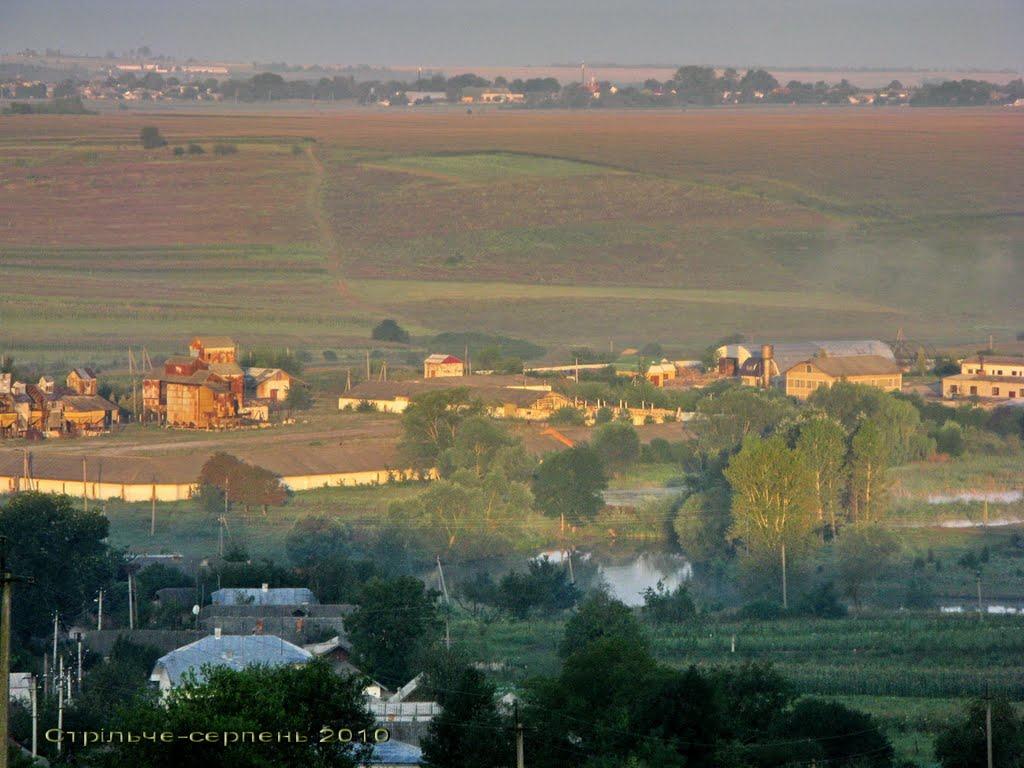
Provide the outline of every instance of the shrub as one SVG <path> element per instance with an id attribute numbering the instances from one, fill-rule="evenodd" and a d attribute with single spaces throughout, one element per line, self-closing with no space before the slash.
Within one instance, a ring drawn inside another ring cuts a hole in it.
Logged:
<path id="1" fill-rule="evenodd" d="M 500 605 L 515 617 L 521 619 L 526 618 L 534 609 L 546 613 L 554 613 L 570 607 L 575 604 L 578 593 L 575 586 L 569 582 L 566 568 L 559 564 L 553 563 L 546 557 L 540 560 L 534 560 L 529 563 L 527 573 L 523 574 L 514 571 L 504 576 L 498 586 L 498 596 Z"/>
<path id="2" fill-rule="evenodd" d="M 813 588 L 801 596 L 797 604 L 797 611 L 803 614 L 823 618 L 840 618 L 847 615 L 847 608 L 838 598 L 833 582 L 827 581 Z"/>
<path id="3" fill-rule="evenodd" d="M 578 426 L 585 424 L 585 414 L 580 410 L 570 406 L 564 406 L 555 411 L 551 416 L 549 420 L 549 424 Z"/>
<path id="4" fill-rule="evenodd" d="M 611 422 L 614 417 L 614 412 L 605 405 L 597 410 L 595 417 L 595 424 L 605 424 Z"/>
<path id="5" fill-rule="evenodd" d="M 739 618 L 747 620 L 773 620 L 781 618 L 784 614 L 781 604 L 774 601 L 766 600 L 754 600 L 742 606 L 737 614 Z"/>
<path id="6" fill-rule="evenodd" d="M 337 353 L 333 350 L 325 350 L 322 352 L 322 356 L 325 361 L 332 362 L 336 362 L 338 359 Z"/>
<path id="7" fill-rule="evenodd" d="M 293 156 L 298 156 L 303 154 L 303 150 L 301 146 L 296 144 L 291 146 L 291 152 Z"/>
<path id="8" fill-rule="evenodd" d="M 643 593 L 644 599 L 643 615 L 656 624 L 682 623 L 693 619 L 696 615 L 696 606 L 686 586 L 682 584 L 678 585 L 675 590 L 668 590 L 664 585 L 660 579 L 655 588 L 648 587 Z"/>
<path id="9" fill-rule="evenodd" d="M 238 150 L 235 144 L 218 143 L 213 146 L 214 154 L 222 156 L 237 154 Z"/>
<path id="10" fill-rule="evenodd" d="M 389 318 L 383 320 L 374 327 L 371 334 L 371 338 L 375 340 L 402 343 L 408 343 L 410 339 L 409 333 L 400 326 L 395 320 Z"/>
<path id="11" fill-rule="evenodd" d="M 205 151 L 201 145 L 194 143 L 189 143 L 187 149 L 188 154 L 193 155 L 198 155 L 205 154 Z"/>
<path id="12" fill-rule="evenodd" d="M 140 132 L 140 140 L 144 148 L 149 149 L 154 149 L 166 146 L 167 142 L 162 136 L 157 128 L 153 126 L 144 126 Z"/>
<path id="13" fill-rule="evenodd" d="M 173 147 L 173 156 L 184 156 L 185 152 L 184 148 L 180 146 Z"/>

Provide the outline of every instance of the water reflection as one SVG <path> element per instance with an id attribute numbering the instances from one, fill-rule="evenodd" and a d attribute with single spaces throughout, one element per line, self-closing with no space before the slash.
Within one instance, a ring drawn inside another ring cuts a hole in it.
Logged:
<path id="1" fill-rule="evenodd" d="M 670 591 L 693 576 L 692 565 L 680 554 L 665 552 L 644 552 L 625 558 L 616 558 L 578 551 L 573 553 L 572 565 L 577 584 L 583 590 L 603 584 L 607 586 L 609 593 L 626 604 L 632 606 L 643 605 L 643 592 L 648 588 L 654 588 L 660 580 Z M 548 557 L 552 562 L 565 563 L 566 553 L 560 550 L 549 550 L 539 553 L 537 557 Z"/>

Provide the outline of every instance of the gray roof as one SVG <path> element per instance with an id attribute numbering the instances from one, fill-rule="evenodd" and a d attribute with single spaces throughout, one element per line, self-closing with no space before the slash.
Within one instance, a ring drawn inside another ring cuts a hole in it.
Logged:
<path id="1" fill-rule="evenodd" d="M 172 651 L 158 659 L 154 668 L 154 675 L 161 669 L 165 671 L 172 685 L 177 686 L 186 672 L 193 671 L 200 682 L 203 678 L 202 667 L 207 666 L 223 666 L 238 671 L 253 665 L 279 666 L 304 664 L 313 658 L 309 652 L 276 636 L 268 635 L 223 635 L 219 637 L 210 635 Z"/>
<path id="2" fill-rule="evenodd" d="M 316 597 L 308 588 L 273 588 L 265 590 L 261 588 L 225 588 L 214 591 L 211 595 L 211 601 L 216 605 L 279 605 L 294 606 L 319 603 Z"/>
<path id="3" fill-rule="evenodd" d="M 899 372 L 899 367 L 891 360 L 882 356 L 870 355 L 862 356 L 826 357 L 812 358 L 805 361 L 828 375 L 836 377 L 866 375 L 891 375 Z"/>
<path id="4" fill-rule="evenodd" d="M 422 752 L 420 748 L 400 741 L 391 740 L 386 742 L 374 744 L 370 758 L 362 765 L 368 766 L 383 765 L 422 765 Z"/>
<path id="5" fill-rule="evenodd" d="M 807 359 L 824 355 L 830 357 L 873 356 L 883 357 L 891 361 L 895 361 L 895 357 L 890 346 L 883 341 L 871 339 L 859 340 L 833 340 L 779 343 L 773 345 L 773 357 L 778 373 L 783 373 L 794 365 Z M 760 357 L 762 344 L 751 342 L 742 344 L 753 356 Z"/>

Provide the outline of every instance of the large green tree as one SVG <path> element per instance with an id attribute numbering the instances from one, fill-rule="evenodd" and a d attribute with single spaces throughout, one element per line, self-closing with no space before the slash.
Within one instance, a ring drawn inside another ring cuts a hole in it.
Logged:
<path id="1" fill-rule="evenodd" d="M 422 582 L 410 576 L 403 576 L 390 580 L 372 579 L 363 586 L 357 609 L 344 621 L 352 643 L 356 664 L 387 686 L 396 688 L 408 682 L 417 672 L 415 666 L 440 635 L 441 622 L 435 600 L 436 593 L 426 589 Z"/>
<path id="2" fill-rule="evenodd" d="M 755 553 L 774 553 L 780 564 L 783 607 L 788 607 L 787 571 L 787 550 L 791 555 L 805 542 L 814 525 L 816 504 L 813 476 L 802 455 L 788 447 L 780 435 L 768 438 L 748 437 L 739 453 L 732 458 L 724 473 L 732 488 L 732 508 L 734 520 L 730 535 Z"/>
<path id="3" fill-rule="evenodd" d="M 113 579 L 119 556 L 107 546 L 108 519 L 97 511 L 83 511 L 78 502 L 69 497 L 30 492 L 14 495 L 0 509 L 0 534 L 8 539 L 7 557 L 8 567 L 13 574 L 34 578 L 35 584 L 17 584 L 13 591 L 12 621 L 15 632 L 24 639 L 52 631 L 53 612 L 58 610 L 65 621 L 70 621 L 91 605 L 99 590 Z"/>
<path id="4" fill-rule="evenodd" d="M 421 744 L 426 763 L 433 768 L 502 768 L 509 765 L 514 752 L 510 737 L 511 729 L 497 710 L 494 686 L 477 670 L 470 666 L 463 666 L 441 681 L 432 676 L 428 681 L 442 710 L 431 722 Z"/>
<path id="5" fill-rule="evenodd" d="M 567 521 L 574 525 L 581 524 L 593 519 L 603 506 L 602 492 L 607 486 L 604 468 L 599 456 L 592 448 L 584 444 L 546 456 L 534 473 L 532 488 L 537 506 L 545 515 Z"/>
<path id="6" fill-rule="evenodd" d="M 372 739 L 374 722 L 364 706 L 362 678 L 336 675 L 325 661 L 316 661 L 301 667 L 249 667 L 239 672 L 223 667 L 210 667 L 203 682 L 187 682 L 175 689 L 163 703 L 152 698 L 135 700 L 120 709 L 108 727 L 118 731 L 169 733 L 188 736 L 191 732 L 240 734 L 228 743 L 198 743 L 182 737 L 166 742 L 141 740 L 135 743 L 113 743 L 109 750 L 95 747 L 81 753 L 92 765 L 112 767 L 129 765 L 139 768 L 177 768 L 183 765 L 200 765 L 215 768 L 346 768 L 364 764 L 370 745 L 358 743 L 321 743 L 322 728 L 349 729 L 355 734 L 364 729 Z M 273 733 L 270 741 L 242 741 L 241 732 Z M 276 734 L 293 734 L 291 739 L 279 739 Z M 296 734 L 308 739 L 301 743 L 293 738 Z"/>
<path id="7" fill-rule="evenodd" d="M 604 466 L 613 473 L 619 473 L 626 470 L 638 460 L 640 453 L 640 442 L 636 431 L 630 423 L 618 421 L 601 425 L 596 428 L 591 443 L 594 450 L 601 459 Z"/>
<path id="8" fill-rule="evenodd" d="M 882 518 L 887 506 L 888 473 L 891 451 L 884 429 L 876 419 L 871 417 L 863 419 L 852 438 L 849 461 L 850 476 L 849 493 L 850 515 L 853 522 L 874 522 Z"/>
<path id="9" fill-rule="evenodd" d="M 1021 768 L 1024 762 L 1024 720 L 1005 698 L 998 697 L 991 701 L 977 700 L 970 703 L 963 716 L 948 724 L 939 734 L 935 742 L 935 756 L 943 768 L 985 768 L 987 759 L 986 738 L 986 706 L 991 706 L 992 739 L 993 755 L 992 768 Z"/>
<path id="10" fill-rule="evenodd" d="M 471 397 L 470 389 L 463 387 L 455 388 L 424 393 L 415 397 L 402 416 L 403 436 L 399 446 L 400 454 L 415 469 L 425 470 L 435 467 L 442 454 L 453 446 L 461 424 L 469 417 L 482 415 L 483 405 Z"/>
<path id="11" fill-rule="evenodd" d="M 817 510 L 818 523 L 824 532 L 834 537 L 838 529 L 838 522 L 840 514 L 841 494 L 845 484 L 846 435 L 842 427 L 836 420 L 826 417 L 815 417 L 800 424 L 795 448 L 813 475 Z"/>

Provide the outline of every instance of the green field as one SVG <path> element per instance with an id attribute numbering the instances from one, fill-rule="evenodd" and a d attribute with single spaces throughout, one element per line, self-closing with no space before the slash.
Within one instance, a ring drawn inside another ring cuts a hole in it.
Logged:
<path id="1" fill-rule="evenodd" d="M 847 112 L 803 110 L 777 113 L 595 114 L 484 114 L 206 115 L 25 116 L 0 127 L 0 193 L 14 203 L 0 211 L 0 347 L 24 361 L 58 364 L 123 362 L 128 343 L 160 354 L 180 349 L 184 337 L 195 332 L 233 333 L 245 344 L 361 352 L 376 321 L 391 315 L 421 338 L 443 331 L 485 331 L 537 341 L 557 357 L 573 345 L 620 348 L 657 340 L 674 353 L 689 354 L 734 331 L 780 339 L 904 335 L 940 344 L 1011 340 L 1020 330 L 1024 236 L 1020 219 L 1021 119 L 1007 111 L 963 110 Z M 143 124 L 157 125 L 171 146 L 143 151 L 136 137 Z M 205 155 L 172 157 L 171 148 L 192 141 L 206 146 Z M 215 156 L 214 142 L 234 143 L 238 154 Z"/>

